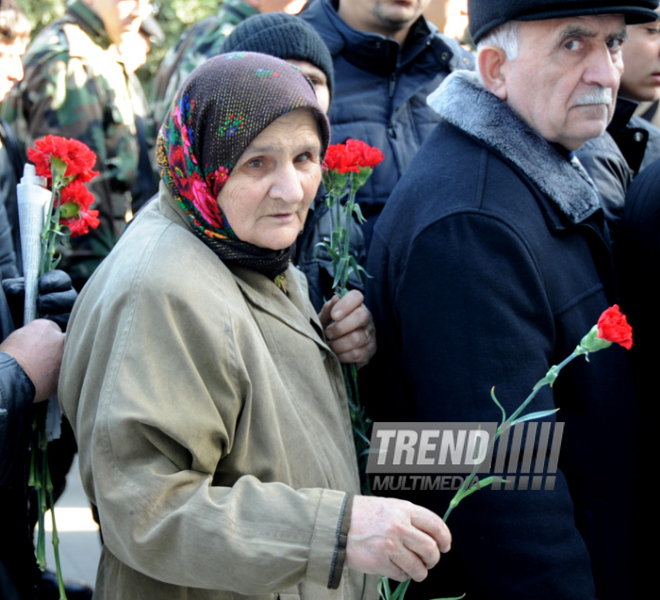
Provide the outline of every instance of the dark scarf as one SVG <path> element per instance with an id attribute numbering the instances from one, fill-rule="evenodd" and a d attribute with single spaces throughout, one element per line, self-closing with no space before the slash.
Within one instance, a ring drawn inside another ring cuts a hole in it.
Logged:
<path id="1" fill-rule="evenodd" d="M 157 143 L 157 157 L 162 179 L 190 220 L 192 231 L 228 265 L 244 267 L 256 271 L 281 284 L 281 277 L 292 259 L 293 247 L 276 251 L 264 248 L 239 240 L 219 207 L 217 197 L 238 160 L 248 146 L 265 128 L 282 115 L 297 109 L 311 109 L 316 116 L 322 138 L 323 153 L 329 142 L 329 124 L 317 101 L 311 84 L 299 70 L 279 59 L 258 53 L 230 53 L 209 59 L 194 71 L 180 89 L 161 128 Z"/>

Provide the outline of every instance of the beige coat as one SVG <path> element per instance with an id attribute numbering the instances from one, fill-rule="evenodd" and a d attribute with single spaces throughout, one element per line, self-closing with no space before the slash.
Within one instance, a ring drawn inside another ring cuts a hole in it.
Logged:
<path id="1" fill-rule="evenodd" d="M 374 581 L 343 567 L 345 536 L 350 518 L 349 492 L 358 492 L 359 484 L 340 363 L 324 341 L 320 324 L 307 298 L 305 280 L 293 267 L 287 271 L 289 298 L 264 276 L 250 270 L 228 268 L 187 229 L 187 220 L 162 185 L 160 198 L 139 217 L 83 290 L 70 322 L 59 392 L 61 403 L 77 434 L 83 484 L 91 501 L 98 506 L 105 543 L 97 583 L 95 600 L 272 598 L 349 599 L 373 595 Z"/>

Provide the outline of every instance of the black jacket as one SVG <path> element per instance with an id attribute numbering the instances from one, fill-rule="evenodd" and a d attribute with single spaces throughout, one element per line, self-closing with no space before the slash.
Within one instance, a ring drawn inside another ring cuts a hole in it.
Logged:
<path id="1" fill-rule="evenodd" d="M 458 69 L 473 69 L 474 58 L 455 41 L 442 35 L 422 17 L 414 23 L 403 46 L 378 34 L 361 32 L 350 27 L 340 18 L 331 0 L 317 0 L 308 4 L 300 16 L 314 27 L 328 46 L 333 58 L 335 85 L 329 116 L 332 126 L 332 143 L 343 143 L 349 138 L 358 139 L 378 148 L 385 154 L 385 161 L 376 168 L 368 182 L 358 193 L 357 197 L 367 222 L 363 228 L 367 247 L 378 215 L 397 182 L 412 160 L 421 144 L 439 121 L 437 114 L 428 107 L 425 99 L 451 71 Z"/>
<path id="2" fill-rule="evenodd" d="M 33 577 L 36 571 L 33 548 L 29 534 L 27 511 L 27 486 L 25 466 L 27 457 L 31 420 L 31 407 L 35 392 L 34 385 L 15 359 L 4 353 L 0 353 L 0 514 L 4 516 L 0 520 L 0 597 L 7 600 L 33 598 Z M 0 285 L 0 334 L 2 341 L 13 331 L 14 327 L 4 293 Z"/>
<path id="3" fill-rule="evenodd" d="M 368 262 L 367 300 L 377 325 L 379 348 L 364 391 L 370 416 L 376 421 L 473 422 L 501 421 L 500 411 L 490 399 L 491 386 L 509 415 L 518 407 L 549 368 L 567 357 L 616 297 L 609 244 L 596 191 L 586 175 L 516 116 L 507 105 L 459 72 L 446 81 L 443 92 L 431 102 L 444 120 L 427 140 L 392 195 L 376 228 Z M 466 595 L 472 600 L 622 600 L 634 597 L 631 489 L 635 481 L 638 408 L 623 348 L 613 347 L 566 366 L 553 388 L 542 388 L 528 412 L 560 408 L 555 420 L 566 423 L 554 491 L 481 490 L 468 498 L 451 514 L 452 548 L 422 586 L 411 586 L 410 599 Z M 426 491 L 405 495 L 443 515 L 453 491 Z M 613 473 L 625 474 L 625 485 L 612 485 Z"/>
<path id="4" fill-rule="evenodd" d="M 606 218 L 611 231 L 616 232 L 621 221 L 627 189 L 635 176 L 644 168 L 660 157 L 660 130 L 646 120 L 634 115 L 634 111 L 637 106 L 635 102 L 618 97 L 614 116 L 605 133 L 599 137 L 588 141 L 576 154 L 598 188 Z"/>

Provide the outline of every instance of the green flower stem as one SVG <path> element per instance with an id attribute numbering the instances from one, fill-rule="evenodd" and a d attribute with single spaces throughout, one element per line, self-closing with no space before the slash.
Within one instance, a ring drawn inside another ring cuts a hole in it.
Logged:
<path id="1" fill-rule="evenodd" d="M 46 461 L 45 468 L 47 484 L 46 488 L 48 493 L 48 499 L 51 509 L 52 533 L 52 542 L 54 550 L 57 577 L 60 596 L 60 600 L 67 600 L 67 598 L 63 581 L 59 551 L 59 538 L 57 530 L 55 515 L 55 505 L 53 495 L 53 487 L 48 465 Z"/>
<path id="2" fill-rule="evenodd" d="M 540 389 L 546 385 L 552 386 L 557 378 L 562 369 L 580 355 L 587 354 L 583 349 L 582 351 L 582 346 L 578 346 L 575 351 L 559 364 L 551 367 L 545 377 L 538 381 L 534 387 L 533 390 L 527 398 L 511 416 L 509 420 L 511 422 L 515 421 L 534 398 Z"/>
<path id="3" fill-rule="evenodd" d="M 503 430 L 527 419 L 520 416 L 542 388 L 547 385 L 552 386 L 563 368 L 579 356 L 584 355 L 588 361 L 589 348 L 581 343 L 572 353 L 558 365 L 552 366 L 543 378 L 537 382 L 532 391 L 519 407 L 507 418 L 503 408 L 497 400 L 493 392 L 491 396 L 502 412 L 503 420 L 489 444 L 487 454 L 493 449 Z M 446 523 L 452 511 L 459 505 L 462 500 L 473 493 L 490 485 L 497 479 L 502 478 L 489 477 L 475 485 L 473 483 L 480 465 L 476 465 L 472 471 L 454 495 L 443 517 Z M 402 600 L 408 587 L 410 580 L 399 584 L 394 592 L 390 592 L 389 584 L 380 584 L 387 578 L 382 578 L 379 582 L 379 591 L 383 600 Z M 541 417 L 548 416 L 556 411 L 551 410 L 531 416 Z M 441 600 L 459 600 L 446 598 Z"/>
<path id="4" fill-rule="evenodd" d="M 37 494 L 38 510 L 38 531 L 36 554 L 37 563 L 42 572 L 46 567 L 45 542 L 45 514 L 49 506 L 51 510 L 52 530 L 52 540 L 55 558 L 60 600 L 66 600 L 66 596 L 61 569 L 61 564 L 59 550 L 59 538 L 57 532 L 54 507 L 53 488 L 48 465 L 47 456 L 46 406 L 38 408 L 33 421 L 32 449 L 30 463 L 29 485 L 35 488 Z M 53 270 L 57 265 L 60 259 L 56 256 L 57 248 L 63 235 L 60 223 L 60 191 L 68 182 L 54 177 L 54 183 L 44 227 L 41 237 L 42 249 L 40 275 Z"/>

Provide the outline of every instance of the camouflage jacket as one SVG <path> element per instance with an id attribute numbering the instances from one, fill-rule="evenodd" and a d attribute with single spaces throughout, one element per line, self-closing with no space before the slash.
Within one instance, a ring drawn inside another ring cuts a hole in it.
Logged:
<path id="1" fill-rule="evenodd" d="M 224 0 L 218 14 L 193 24 L 181 37 L 174 47 L 170 49 L 163 59 L 156 74 L 154 81 L 152 101 L 153 118 L 158 128 L 168 111 L 179 87 L 196 67 L 200 65 L 207 59 L 220 53 L 220 48 L 225 39 L 239 23 L 251 16 L 258 14 L 258 10 L 242 0 Z"/>
<path id="2" fill-rule="evenodd" d="M 72 240 L 72 249 L 65 252 L 62 265 L 74 279 L 84 282 L 113 246 L 125 226 L 124 216 L 130 208 L 132 187 L 136 177 L 140 144 L 136 133 L 135 116 L 147 114 L 142 94 L 135 91 L 136 82 L 128 83 L 128 76 L 98 17 L 80 0 L 73 0 L 67 7 L 63 17 L 52 22 L 33 40 L 23 59 L 25 74 L 23 81 L 16 85 L 2 106 L 3 115 L 12 127 L 22 145 L 26 148 L 41 136 L 52 134 L 77 139 L 87 144 L 97 155 L 96 169 L 101 173 L 89 186 L 96 198 L 95 208 L 100 209 L 101 226 L 89 234 Z"/>

